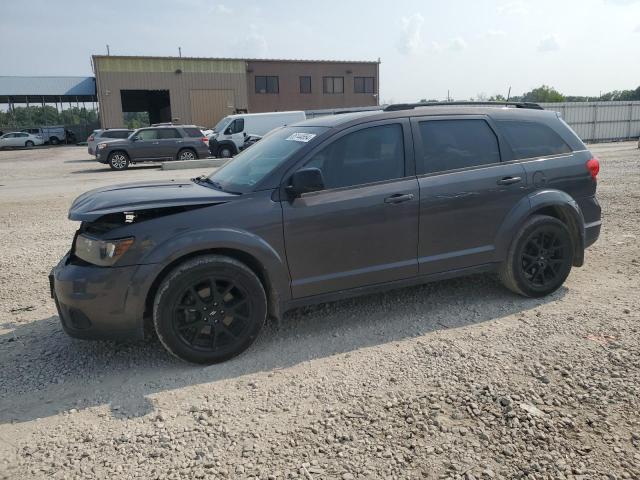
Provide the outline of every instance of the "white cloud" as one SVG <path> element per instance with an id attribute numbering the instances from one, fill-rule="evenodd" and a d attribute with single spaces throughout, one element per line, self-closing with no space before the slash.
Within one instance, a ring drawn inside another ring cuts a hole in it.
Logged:
<path id="1" fill-rule="evenodd" d="M 636 26 L 634 30 L 634 33 L 640 33 L 640 24 Z"/>
<path id="2" fill-rule="evenodd" d="M 217 4 L 213 6 L 212 6 L 210 10 L 212 14 L 216 14 L 225 15 L 230 14 L 233 12 L 231 8 L 223 4 Z"/>
<path id="3" fill-rule="evenodd" d="M 529 10 L 524 2 L 520 0 L 517 0 L 505 3 L 498 7 L 498 13 L 505 15 L 510 15 L 514 16 L 525 15 L 529 13 Z"/>
<path id="4" fill-rule="evenodd" d="M 267 56 L 268 50 L 268 44 L 264 36 L 257 32 L 256 25 L 250 24 L 246 35 L 235 42 L 232 49 L 234 54 L 239 57 L 254 58 L 263 58 Z"/>
<path id="5" fill-rule="evenodd" d="M 559 50 L 561 45 L 559 40 L 556 34 L 551 34 L 542 38 L 537 47 L 538 51 L 543 52 L 550 52 Z"/>
<path id="6" fill-rule="evenodd" d="M 449 43 L 448 48 L 449 46 L 449 50 L 456 51 L 460 51 L 466 49 L 467 45 L 466 41 L 461 37 L 457 37 L 452 39 Z"/>
<path id="7" fill-rule="evenodd" d="M 606 3 L 617 5 L 629 5 L 635 3 L 636 3 L 640 0 L 605 0 L 605 4 Z"/>
<path id="8" fill-rule="evenodd" d="M 398 49 L 401 53 L 408 54 L 415 54 L 421 49 L 423 44 L 421 35 L 424 22 L 424 18 L 420 13 L 416 13 L 408 17 L 401 18 L 402 27 L 401 28 L 401 34 L 398 43 Z"/>
<path id="9" fill-rule="evenodd" d="M 490 38 L 501 38 L 506 36 L 506 34 L 504 31 L 500 30 L 493 29 L 489 29 L 486 33 L 486 36 Z"/>
<path id="10" fill-rule="evenodd" d="M 443 50 L 443 46 L 438 42 L 436 41 L 432 41 L 430 45 L 430 49 L 437 53 L 441 52 Z"/>

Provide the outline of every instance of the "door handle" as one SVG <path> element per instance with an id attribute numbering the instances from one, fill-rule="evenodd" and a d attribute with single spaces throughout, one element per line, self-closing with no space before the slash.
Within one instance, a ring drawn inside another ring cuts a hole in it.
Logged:
<path id="1" fill-rule="evenodd" d="M 510 177 L 504 177 L 498 180 L 497 183 L 499 185 L 510 185 L 518 183 L 522 181 L 522 178 L 518 176 L 513 177 L 509 176 Z"/>
<path id="2" fill-rule="evenodd" d="M 414 199 L 414 194 L 394 194 L 384 199 L 384 202 L 388 204 L 396 204 L 406 202 Z"/>

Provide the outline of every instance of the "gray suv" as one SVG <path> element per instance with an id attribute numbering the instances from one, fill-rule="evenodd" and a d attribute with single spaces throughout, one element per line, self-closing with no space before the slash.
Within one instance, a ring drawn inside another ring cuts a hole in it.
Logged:
<path id="1" fill-rule="evenodd" d="M 80 338 L 139 338 L 153 329 L 168 352 L 195 363 L 217 363 L 240 353 L 255 340 L 268 315 L 276 318 L 295 307 L 479 272 L 496 272 L 507 289 L 530 298 L 549 295 L 562 285 L 573 267 L 583 266 L 585 249 L 598 239 L 602 213 L 595 195 L 599 162 L 558 115 L 530 104 L 470 105 L 392 105 L 383 111 L 352 113 L 318 118 L 277 129 L 208 177 L 104 187 L 83 194 L 72 203 L 68 218 L 82 222 L 70 250 L 50 274 L 51 291 L 65 332 Z"/>
<path id="2" fill-rule="evenodd" d="M 108 141 L 97 143 L 95 153 L 98 162 L 108 164 L 114 170 L 125 170 L 132 164 L 140 162 L 168 160 L 190 160 L 207 157 L 209 153 L 208 144 L 208 139 L 198 127 L 186 125 L 164 125 L 138 129 L 125 139 Z"/>

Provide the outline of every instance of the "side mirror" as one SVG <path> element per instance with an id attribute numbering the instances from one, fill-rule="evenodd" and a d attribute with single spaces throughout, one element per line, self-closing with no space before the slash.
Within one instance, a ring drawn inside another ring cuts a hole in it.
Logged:
<path id="1" fill-rule="evenodd" d="M 304 168 L 295 172 L 291 177 L 291 184 L 285 188 L 291 197 L 295 198 L 305 193 L 323 190 L 325 187 L 322 171 L 317 168 Z"/>
<path id="2" fill-rule="evenodd" d="M 131 141 L 134 141 L 132 142 L 138 141 L 139 138 L 137 136 L 133 136 L 132 138 L 131 136 Z"/>

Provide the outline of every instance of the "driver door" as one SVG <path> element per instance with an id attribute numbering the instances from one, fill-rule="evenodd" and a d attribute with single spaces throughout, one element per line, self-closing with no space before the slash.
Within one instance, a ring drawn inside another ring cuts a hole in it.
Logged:
<path id="1" fill-rule="evenodd" d="M 160 157 L 160 141 L 158 137 L 158 129 L 143 129 L 145 130 L 140 130 L 136 136 L 137 140 L 133 142 L 129 148 L 129 152 L 132 160 L 139 160 L 154 159 Z"/>
<path id="2" fill-rule="evenodd" d="M 417 275 L 419 188 L 414 172 L 412 146 L 408 120 L 374 122 L 354 127 L 333 137 L 310 154 L 298 168 L 315 167 L 322 171 L 325 186 L 323 190 L 303 194 L 297 198 L 282 201 L 285 244 L 291 280 L 292 297 L 297 298 L 311 296 L 413 277 Z"/>

